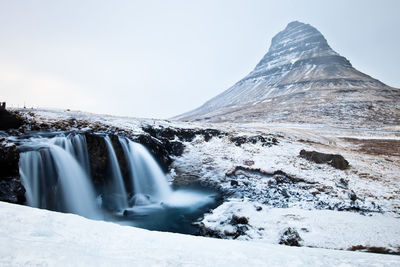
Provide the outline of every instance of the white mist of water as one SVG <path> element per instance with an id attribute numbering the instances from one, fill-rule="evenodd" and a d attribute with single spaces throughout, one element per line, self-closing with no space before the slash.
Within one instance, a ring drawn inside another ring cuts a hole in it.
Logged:
<path id="1" fill-rule="evenodd" d="M 120 210 L 124 209 L 128 207 L 128 204 L 127 195 L 123 179 L 117 158 L 111 141 L 109 137 L 107 135 L 104 139 L 107 147 L 109 159 L 110 169 L 110 177 L 112 181 L 112 190 L 115 196 L 114 199 L 115 204 L 117 209 Z"/>

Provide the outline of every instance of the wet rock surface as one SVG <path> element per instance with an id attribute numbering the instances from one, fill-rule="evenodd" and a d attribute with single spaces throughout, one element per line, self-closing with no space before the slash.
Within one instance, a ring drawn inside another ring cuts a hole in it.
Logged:
<path id="1" fill-rule="evenodd" d="M 303 149 L 304 150 L 301 150 L 299 156 L 316 163 L 319 164 L 325 163 L 328 164 L 337 169 L 344 170 L 348 168 L 349 167 L 349 163 L 348 161 L 344 159 L 344 157 L 338 154 L 328 154 L 322 153 L 315 151 L 307 151 Z"/>
<path id="2" fill-rule="evenodd" d="M 91 174 L 94 184 L 98 186 L 105 183 L 109 167 L 109 163 L 107 147 L 103 137 L 99 135 L 91 133 L 86 133 L 85 136 L 87 144 L 89 159 Z"/>

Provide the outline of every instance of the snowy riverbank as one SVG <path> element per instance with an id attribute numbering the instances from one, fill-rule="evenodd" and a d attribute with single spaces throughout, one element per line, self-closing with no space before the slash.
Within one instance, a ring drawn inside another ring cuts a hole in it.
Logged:
<path id="1" fill-rule="evenodd" d="M 224 240 L 150 231 L 106 222 L 89 220 L 76 215 L 59 213 L 0 202 L 0 266 L 7 266 L 279 266 L 395 266 L 400 264 L 400 257 L 388 255 L 309 248 L 301 248 L 250 242 Z"/>

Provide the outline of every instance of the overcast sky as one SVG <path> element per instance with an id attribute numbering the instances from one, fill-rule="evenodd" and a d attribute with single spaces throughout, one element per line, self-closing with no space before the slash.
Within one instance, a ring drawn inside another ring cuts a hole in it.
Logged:
<path id="1" fill-rule="evenodd" d="M 400 1 L 337 0 L 333 1 L 265 1 L 202 0 L 198 1 L 104 1 L 66 0 L 62 1 L 46 0 L 0 0 L 0 101 L 7 101 L 8 105 L 34 107 L 51 107 L 147 118 L 168 118 L 198 107 L 209 99 L 225 90 L 249 73 L 268 50 L 271 38 L 293 20 L 309 23 L 321 31 L 333 49 L 350 60 L 354 67 L 391 86 L 400 87 Z"/>

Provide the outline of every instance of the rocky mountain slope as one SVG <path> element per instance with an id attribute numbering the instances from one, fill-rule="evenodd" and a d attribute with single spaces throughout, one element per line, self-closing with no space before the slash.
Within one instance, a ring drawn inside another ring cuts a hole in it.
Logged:
<path id="1" fill-rule="evenodd" d="M 176 117 L 175 119 L 190 121 L 195 120 L 215 122 L 230 121 L 248 121 L 340 124 L 379 127 L 386 125 L 399 125 L 400 121 L 400 90 L 389 86 L 355 69 L 347 59 L 336 52 L 330 47 L 322 34 L 315 28 L 308 24 L 295 21 L 288 24 L 286 28 L 273 37 L 269 51 L 249 74 L 227 90 L 208 101 L 199 108 Z"/>

